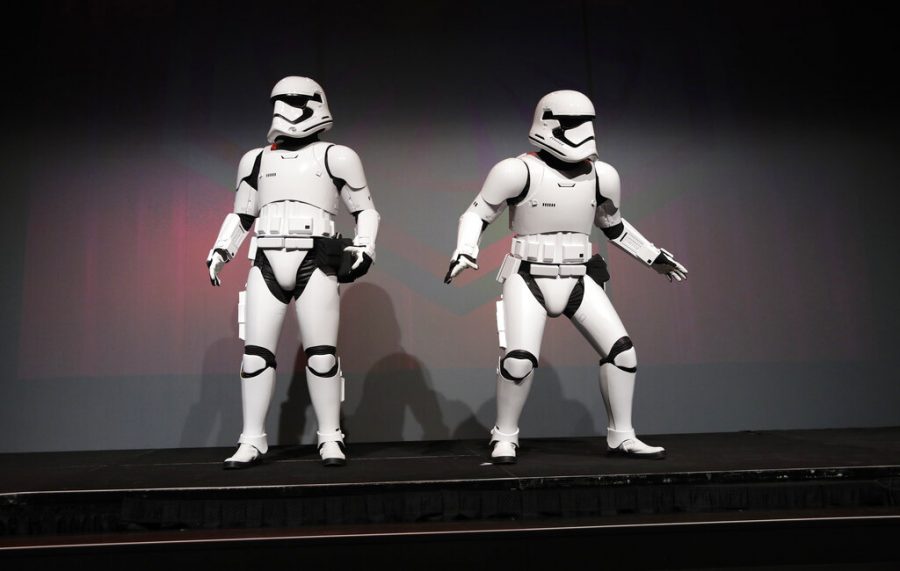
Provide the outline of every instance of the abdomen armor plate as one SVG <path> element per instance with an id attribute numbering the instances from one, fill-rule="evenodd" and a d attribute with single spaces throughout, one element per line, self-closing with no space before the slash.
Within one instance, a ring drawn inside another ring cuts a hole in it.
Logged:
<path id="1" fill-rule="evenodd" d="M 518 235 L 566 232 L 573 232 L 590 235 L 594 219 L 596 206 L 596 182 L 593 167 L 590 163 L 584 163 L 584 167 L 572 173 L 564 174 L 548 166 L 538 158 L 529 154 L 519 156 L 528 166 L 530 178 L 529 191 L 523 200 L 517 204 L 510 206 L 510 229 Z"/>
<path id="2" fill-rule="evenodd" d="M 266 148 L 263 152 L 260 165 L 258 184 L 259 202 L 260 208 L 270 203 L 281 201 L 298 201 L 315 206 L 333 215 L 337 213 L 339 193 L 327 171 L 324 158 L 328 143 L 318 142 L 294 151 Z"/>

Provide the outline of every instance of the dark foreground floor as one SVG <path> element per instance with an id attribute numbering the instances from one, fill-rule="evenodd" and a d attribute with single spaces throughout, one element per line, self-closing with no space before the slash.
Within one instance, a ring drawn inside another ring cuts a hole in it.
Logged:
<path id="1" fill-rule="evenodd" d="M 884 428 L 648 436 L 647 441 L 667 447 L 668 459 L 641 461 L 606 456 L 603 438 L 523 440 L 519 463 L 511 467 L 486 464 L 487 446 L 481 441 L 351 444 L 347 467 L 323 468 L 312 446 L 275 448 L 264 465 L 241 471 L 222 471 L 221 462 L 230 449 L 190 449 L 49 453 L 0 455 L 0 560 L 53 567 L 71 555 L 131 568 L 157 568 L 198 559 L 222 567 L 301 560 L 327 567 L 354 561 L 417 567 L 487 566 L 492 559 L 525 567 L 579 561 L 644 569 L 680 568 L 900 569 L 900 428 Z"/>

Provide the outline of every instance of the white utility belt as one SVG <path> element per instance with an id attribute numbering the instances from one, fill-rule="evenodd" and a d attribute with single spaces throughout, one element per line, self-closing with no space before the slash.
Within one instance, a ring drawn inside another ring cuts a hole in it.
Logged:
<path id="1" fill-rule="evenodd" d="M 311 250 L 314 246 L 314 240 L 310 237 L 290 237 L 268 236 L 257 236 L 254 238 L 256 247 L 262 249 L 276 249 L 299 250 Z"/>
<path id="2" fill-rule="evenodd" d="M 551 235 L 540 235 L 518 236 L 512 239 L 510 254 L 514 257 L 526 261 L 542 264 L 576 264 L 585 262 L 592 256 L 592 248 L 588 236 L 577 233 L 563 233 Z"/>
<path id="3" fill-rule="evenodd" d="M 262 236 L 312 236 L 335 235 L 335 225 L 332 215 L 316 207 L 296 201 L 280 201 L 264 205 L 261 209 L 256 224 L 256 234 Z"/>
<path id="4" fill-rule="evenodd" d="M 582 263 L 576 264 L 551 264 L 535 263 L 520 259 L 514 256 L 507 254 L 502 263 L 496 279 L 499 283 L 503 283 L 511 276 L 517 273 L 521 270 L 526 271 L 533 276 L 546 277 L 576 277 L 586 275 L 586 265 Z M 527 265 L 522 266 L 523 262 Z"/>

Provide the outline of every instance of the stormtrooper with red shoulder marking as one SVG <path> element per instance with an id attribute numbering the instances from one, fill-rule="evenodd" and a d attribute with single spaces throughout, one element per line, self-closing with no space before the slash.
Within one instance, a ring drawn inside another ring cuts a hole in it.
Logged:
<path id="1" fill-rule="evenodd" d="M 664 458 L 664 448 L 646 444 L 636 437 L 631 418 L 637 355 L 628 334 L 605 292 L 604 284 L 609 278 L 604 260 L 598 255 L 593 256 L 590 235 L 593 224 L 599 227 L 613 244 L 674 282 L 686 279 L 687 270 L 667 251 L 652 244 L 620 215 L 620 179 L 614 167 L 597 160 L 593 126 L 594 106 L 584 94 L 566 89 L 547 94 L 537 104 L 529 139 L 540 151 L 502 160 L 490 171 L 480 193 L 459 219 L 457 246 L 444 282 L 448 283 L 467 268 L 477 269 L 480 235 L 509 206 L 510 229 L 515 233 L 509 254 L 504 259 L 497 278 L 503 285 L 501 300 L 497 303 L 497 320 L 502 354 L 497 373 L 497 421 L 491 432 L 492 462 L 499 464 L 516 462 L 519 421 L 538 364 L 542 337 L 547 317 L 567 316 L 601 356 L 599 373 L 601 391 L 608 415 L 607 452 L 637 458 Z"/>
<path id="2" fill-rule="evenodd" d="M 239 334 L 245 345 L 240 374 L 242 381 L 243 427 L 236 452 L 223 463 L 226 469 L 244 468 L 259 463 L 268 450 L 265 420 L 275 382 L 275 350 L 290 300 L 295 300 L 300 336 L 308 361 L 306 374 L 308 388 L 316 418 L 319 452 L 325 466 L 340 466 L 346 462 L 339 416 L 344 384 L 336 348 L 339 319 L 339 283 L 348 283 L 365 274 L 375 258 L 375 243 L 379 222 L 359 156 L 350 148 L 318 140 L 320 134 L 332 127 L 332 116 L 322 87 L 310 78 L 291 76 L 278 81 L 272 91 L 273 117 L 267 140 L 272 145 L 247 152 L 239 163 L 233 212 L 227 215 L 207 260 L 211 284 L 220 286 L 219 272 L 235 255 L 255 221 L 255 234 L 250 243 L 249 258 L 253 260 L 245 290 L 239 294 Z M 352 240 L 338 237 L 334 223 L 340 200 L 355 218 L 355 234 Z"/>

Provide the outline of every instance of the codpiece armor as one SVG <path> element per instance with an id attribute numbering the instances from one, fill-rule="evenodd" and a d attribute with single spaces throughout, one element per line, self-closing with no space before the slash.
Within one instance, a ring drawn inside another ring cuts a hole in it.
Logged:
<path id="1" fill-rule="evenodd" d="M 232 260 L 255 222 L 255 236 L 250 240 L 249 257 L 252 263 L 245 290 L 239 294 L 239 336 L 246 342 L 240 373 L 242 381 L 243 427 L 236 452 L 224 462 L 225 469 L 242 468 L 259 463 L 269 448 L 264 423 L 275 382 L 275 350 L 289 302 L 294 299 L 301 339 L 307 358 L 307 383 L 318 426 L 317 431 L 320 455 L 326 466 L 344 465 L 346 459 L 340 422 L 340 405 L 343 400 L 344 383 L 336 348 L 339 317 L 339 283 L 350 283 L 367 272 L 374 259 L 379 220 L 359 157 L 351 148 L 318 140 L 320 133 L 331 128 L 332 118 L 322 86 L 309 78 L 293 76 L 278 81 L 272 92 L 273 118 L 267 141 L 272 145 L 247 151 L 239 163 L 233 212 L 227 215 L 207 259 L 211 284 L 220 285 L 219 273 L 224 264 Z M 356 220 L 354 239 L 343 239 L 336 233 L 335 218 L 341 201 Z"/>
<path id="2" fill-rule="evenodd" d="M 510 228 L 514 233 L 509 253 L 503 260 L 497 278 L 504 288 L 496 308 L 501 355 L 497 369 L 497 421 L 491 433 L 493 463 L 515 463 L 520 418 L 539 360 L 541 342 L 547 317 L 567 316 L 601 356 L 599 372 L 600 386 L 608 417 L 607 444 L 609 453 L 642 458 L 664 458 L 664 448 L 645 444 L 637 438 L 631 421 L 636 361 L 633 344 L 603 288 L 609 277 L 604 259 L 591 253 L 590 232 L 597 225 L 613 244 L 674 282 L 686 279 L 687 270 L 669 252 L 652 244 L 620 215 L 620 178 L 615 168 L 597 159 L 593 128 L 594 108 L 589 99 L 578 91 L 553 91 L 538 102 L 528 139 L 541 150 L 501 161 L 491 169 L 479 194 L 459 219 L 457 244 L 444 282 L 448 283 L 466 268 L 476 269 L 481 232 L 508 207 Z"/>

